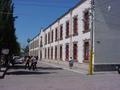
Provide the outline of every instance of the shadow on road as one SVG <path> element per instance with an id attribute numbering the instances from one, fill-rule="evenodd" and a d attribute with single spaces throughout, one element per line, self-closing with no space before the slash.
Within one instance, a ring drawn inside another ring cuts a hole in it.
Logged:
<path id="1" fill-rule="evenodd" d="M 64 69 L 58 67 L 54 67 L 50 66 L 52 67 L 48 66 L 41 67 L 43 66 L 39 67 L 37 67 L 37 70 L 62 70 Z M 23 65 L 18 65 L 14 66 L 10 66 L 9 69 L 25 69 L 25 66 Z"/>
<path id="2" fill-rule="evenodd" d="M 56 72 L 44 72 L 32 71 L 10 71 L 12 72 L 7 72 L 6 75 L 34 75 L 47 74 L 51 74 Z"/>
<path id="3" fill-rule="evenodd" d="M 62 68 L 58 68 L 58 67 L 50 67 L 50 66 L 44 66 L 44 67 L 41 66 L 41 67 L 37 67 L 37 70 L 33 71 L 33 70 L 25 69 L 25 66 L 23 65 L 10 66 L 8 71 L 6 72 L 6 75 L 40 75 L 40 74 L 52 74 L 52 73 L 58 73 L 54 71 L 53 70 L 64 70 Z M 44 71 L 45 70 L 45 71 Z M 51 71 L 52 70 L 52 71 Z"/>

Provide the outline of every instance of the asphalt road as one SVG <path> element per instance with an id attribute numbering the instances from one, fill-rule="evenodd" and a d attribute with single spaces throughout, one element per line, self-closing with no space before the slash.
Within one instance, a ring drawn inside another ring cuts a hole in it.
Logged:
<path id="1" fill-rule="evenodd" d="M 44 63 L 45 64 L 40 64 L 37 71 L 28 70 L 28 69 L 25 70 L 23 66 L 21 66 L 9 69 L 4 79 L 0 79 L 0 90 L 120 90 L 120 75 L 116 73 L 117 74 L 101 74 L 93 75 L 91 76 L 78 73 L 73 72 L 68 70 L 64 70 L 64 69 L 52 66 Z"/>

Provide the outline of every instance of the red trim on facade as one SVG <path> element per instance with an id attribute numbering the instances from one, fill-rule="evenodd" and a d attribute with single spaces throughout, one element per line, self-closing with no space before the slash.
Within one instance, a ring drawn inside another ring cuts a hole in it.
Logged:
<path id="1" fill-rule="evenodd" d="M 74 45 L 73 43 L 73 58 L 76 63 L 78 60 L 78 47 L 76 42 Z"/>
<path id="2" fill-rule="evenodd" d="M 62 60 L 62 46 L 60 46 L 60 60 Z"/>
<path id="3" fill-rule="evenodd" d="M 55 46 L 55 58 L 57 61 L 57 46 Z"/>
<path id="4" fill-rule="evenodd" d="M 89 60 L 89 42 L 84 42 L 84 60 Z"/>
<path id="5" fill-rule="evenodd" d="M 76 15 L 73 19 L 73 35 L 79 34 L 78 33 L 78 17 Z"/>
<path id="6" fill-rule="evenodd" d="M 60 25 L 60 40 L 64 39 L 63 38 L 63 25 Z"/>
<path id="7" fill-rule="evenodd" d="M 69 21 L 66 21 L 66 38 L 69 37 Z"/>
<path id="8" fill-rule="evenodd" d="M 84 23 L 84 32 L 90 31 L 89 30 L 89 10 L 88 9 L 84 11 L 84 17 L 83 15 L 84 19 L 84 21 L 83 19 Z"/>
<path id="9" fill-rule="evenodd" d="M 70 60 L 69 59 L 69 44 L 67 44 L 66 47 L 66 61 Z"/>

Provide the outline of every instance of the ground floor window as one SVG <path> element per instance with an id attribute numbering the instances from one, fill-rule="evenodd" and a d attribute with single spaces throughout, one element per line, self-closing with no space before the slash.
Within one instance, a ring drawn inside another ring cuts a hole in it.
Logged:
<path id="1" fill-rule="evenodd" d="M 55 46 L 55 59 L 57 59 L 57 46 Z"/>
<path id="2" fill-rule="evenodd" d="M 75 62 L 77 62 L 78 52 L 77 48 L 78 49 L 77 43 L 74 43 L 73 46 L 73 58 Z"/>
<path id="3" fill-rule="evenodd" d="M 60 60 L 62 60 L 62 46 L 60 46 Z"/>
<path id="4" fill-rule="evenodd" d="M 70 60 L 69 59 L 69 44 L 67 44 L 66 47 L 66 61 Z"/>
<path id="5" fill-rule="evenodd" d="M 84 60 L 89 60 L 89 42 L 84 42 Z"/>
<path id="6" fill-rule="evenodd" d="M 46 47 L 45 49 L 45 60 L 46 58 Z"/>
<path id="7" fill-rule="evenodd" d="M 40 50 L 40 59 L 42 59 L 42 50 Z"/>
<path id="8" fill-rule="evenodd" d="M 51 59 L 53 59 L 53 47 L 51 47 Z"/>
<path id="9" fill-rule="evenodd" d="M 48 60 L 49 58 L 49 47 L 48 49 Z"/>

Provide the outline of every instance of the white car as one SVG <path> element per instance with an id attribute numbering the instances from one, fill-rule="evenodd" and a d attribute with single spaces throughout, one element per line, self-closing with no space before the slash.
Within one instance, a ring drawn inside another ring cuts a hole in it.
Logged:
<path id="1" fill-rule="evenodd" d="M 17 56 L 13 58 L 14 62 L 14 64 L 23 64 L 24 62 L 24 57 L 21 57 Z"/>

